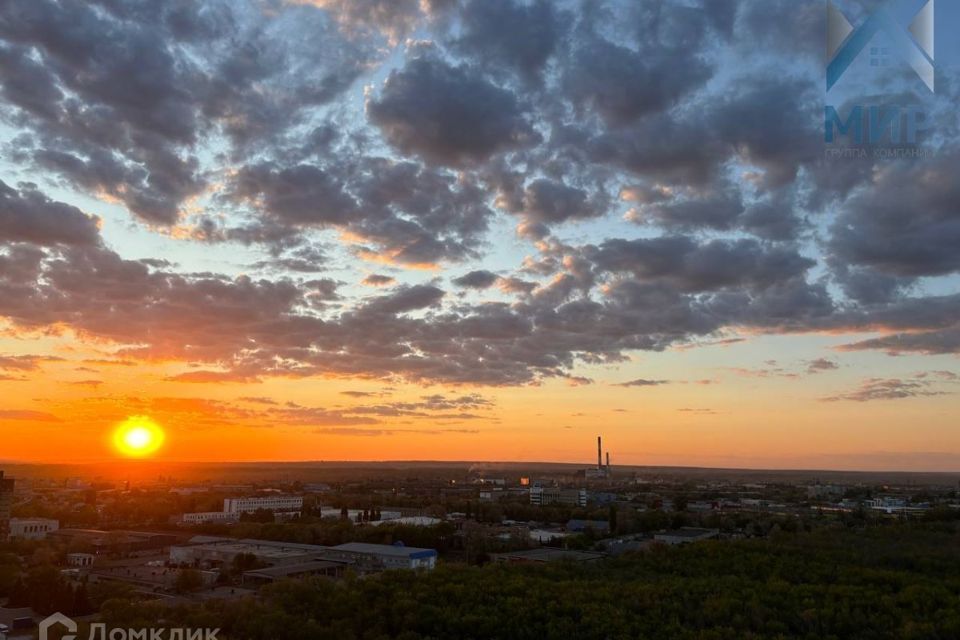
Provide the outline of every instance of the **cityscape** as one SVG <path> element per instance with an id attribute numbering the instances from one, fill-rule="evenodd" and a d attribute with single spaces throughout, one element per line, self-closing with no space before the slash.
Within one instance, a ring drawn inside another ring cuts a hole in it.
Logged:
<path id="1" fill-rule="evenodd" d="M 927 597 L 944 598 L 956 575 L 960 542 L 960 473 L 783 471 L 624 467 L 612 466 L 598 436 L 596 464 L 448 463 L 286 463 L 155 466 L 153 478 L 119 479 L 107 467 L 11 466 L 0 480 L 0 510 L 4 555 L 0 555 L 0 624 L 9 637 L 31 636 L 42 617 L 61 612 L 88 635 L 137 629 L 139 624 L 176 616 L 192 629 L 208 622 L 224 637 L 300 637 L 284 625 L 303 625 L 315 637 L 370 637 L 397 632 L 396 624 L 426 637 L 436 632 L 435 621 L 399 623 L 385 610 L 370 618 L 353 609 L 328 610 L 328 618 L 308 620 L 291 598 L 374 597 L 383 589 L 409 589 L 438 598 L 452 597 L 443 591 L 465 579 L 484 586 L 514 580 L 563 581 L 580 605 L 583 627 L 635 637 L 650 621 L 615 622 L 592 617 L 589 607 L 601 605 L 589 581 L 603 578 L 625 589 L 623 571 L 639 571 L 645 589 L 654 589 L 677 572 L 692 584 L 705 580 L 737 581 L 744 590 L 765 589 L 778 579 L 777 596 L 807 594 L 793 605 L 829 607 L 831 597 L 866 612 L 877 603 L 861 598 L 886 593 L 898 610 L 865 624 L 851 616 L 821 620 L 796 610 L 746 622 L 728 611 L 678 613 L 678 623 L 694 631 L 724 622 L 760 633 L 767 627 L 809 634 L 818 625 L 849 633 L 880 633 L 891 624 L 914 624 L 915 616 L 936 614 Z M 449 637 L 528 637 L 495 628 L 510 621 L 496 614 L 478 631 L 459 608 L 473 606 L 454 597 L 443 634 Z M 779 560 L 787 553 L 807 571 L 844 569 L 816 596 L 808 592 L 813 577 L 798 579 L 789 563 L 757 576 L 757 554 Z M 905 600 L 938 580 L 947 581 L 914 604 Z M 741 593 L 731 593 L 728 605 L 739 611 Z M 848 579 L 858 592 L 836 593 Z M 899 582 L 919 585 L 900 594 Z M 935 570 L 923 564 L 934 559 L 943 564 Z M 285 623 L 271 619 L 282 611 Z M 773 606 L 753 599 L 754 607 Z"/>
<path id="2" fill-rule="evenodd" d="M 0 640 L 960 640 L 960 428 L 960 3 L 931 0 L 0 0 Z"/>

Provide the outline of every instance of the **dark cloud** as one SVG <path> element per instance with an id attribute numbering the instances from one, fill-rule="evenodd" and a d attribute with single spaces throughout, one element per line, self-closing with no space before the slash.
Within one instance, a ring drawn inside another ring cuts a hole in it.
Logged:
<path id="1" fill-rule="evenodd" d="M 87 245 L 96 244 L 99 240 L 99 218 L 87 215 L 75 207 L 61 202 L 52 201 L 30 184 L 22 185 L 18 192 L 0 180 L 0 241 L 15 242 L 27 242 L 39 245 L 67 244 Z"/>
<path id="2" fill-rule="evenodd" d="M 633 387 L 648 387 L 665 385 L 671 382 L 667 380 L 637 379 L 627 382 L 617 383 L 615 386 L 628 388 Z"/>
<path id="3" fill-rule="evenodd" d="M 498 281 L 499 277 L 494 273 L 484 270 L 476 270 L 459 277 L 452 279 L 452 283 L 459 287 L 477 289 L 486 289 L 492 286 Z"/>
<path id="4" fill-rule="evenodd" d="M 840 367 L 835 361 L 824 358 L 819 358 L 809 361 L 807 364 L 807 372 L 813 374 L 827 371 L 836 370 Z"/>
<path id="5" fill-rule="evenodd" d="M 931 355 L 960 353 L 960 324 L 940 330 L 932 331 L 919 331 L 911 333 L 902 333 L 864 340 L 842 346 L 841 350 L 849 351 L 868 350 L 881 350 L 893 355 L 909 353 L 917 353 Z"/>
<path id="6" fill-rule="evenodd" d="M 390 286 L 396 284 L 396 279 L 391 276 L 389 276 L 378 274 L 370 274 L 363 279 L 361 283 L 365 285 L 377 287 Z"/>
<path id="7" fill-rule="evenodd" d="M 233 194 L 235 198 L 252 202 L 265 213 L 285 223 L 321 226 L 343 224 L 350 220 L 356 207 L 356 202 L 344 192 L 343 183 L 323 169 L 312 165 L 301 165 L 281 169 L 274 166 L 261 164 L 244 168 L 236 177 Z"/>
<path id="8" fill-rule="evenodd" d="M 418 285 L 414 286 L 401 288 L 394 292 L 374 299 L 361 307 L 361 312 L 372 314 L 397 314 L 437 306 L 445 294 L 441 289 L 427 285 Z"/>
<path id="9" fill-rule="evenodd" d="M 286 132 L 302 123 L 308 110 L 323 105 L 346 90 L 366 65 L 368 46 L 345 42 L 321 11 L 287 6 L 264 21 L 264 13 L 251 2 L 226 3 L 215 0 L 194 3 L 86 2 L 79 0 L 11 0 L 0 15 L 0 56 L 8 118 L 30 131 L 13 145 L 15 159 L 61 176 L 82 190 L 121 201 L 133 214 L 153 225 L 174 225 L 185 213 L 184 205 L 210 186 L 200 161 L 201 144 L 222 132 L 234 157 L 244 157 L 256 142 L 258 151 L 279 144 Z"/>
<path id="10" fill-rule="evenodd" d="M 844 265 L 861 266 L 883 275 L 894 278 L 911 278 L 949 274 L 960 271 L 960 253 L 956 249 L 960 241 L 960 188 L 954 178 L 960 155 L 950 154 L 916 161 L 888 163 L 874 173 L 871 184 L 860 189 L 848 200 L 833 227 L 829 245 L 834 261 Z M 896 288 L 898 282 L 889 280 L 885 286 Z"/>
<path id="11" fill-rule="evenodd" d="M 578 366 L 621 363 L 634 351 L 716 343 L 734 329 L 747 333 L 874 332 L 877 337 L 842 347 L 904 353 L 957 353 L 960 301 L 949 278 L 959 272 L 955 129 L 945 126 L 937 155 L 905 162 L 825 162 L 822 151 L 822 70 L 809 55 L 824 12 L 783 2 L 623 2 L 315 0 L 311 2 L 80 0 L 9 0 L 0 11 L 0 117 L 11 134 L 2 148 L 10 165 L 53 190 L 78 189 L 122 207 L 173 242 L 229 243 L 263 255 L 242 261 L 253 277 L 191 272 L 166 259 L 130 260 L 119 252 L 113 216 L 101 240 L 100 219 L 43 195 L 40 185 L 0 183 L 0 314 L 15 332 L 56 329 L 113 345 L 122 361 L 171 360 L 192 365 L 176 382 L 252 382 L 274 376 L 334 376 L 458 384 L 520 385 L 553 377 L 582 384 Z M 312 407 L 285 418 L 344 428 L 403 411 L 467 420 L 479 407 L 438 403 L 436 408 L 376 404 L 353 413 Z M 354 257 L 396 267 L 458 266 L 452 283 L 478 292 L 449 297 L 431 280 L 370 274 L 362 284 L 394 287 L 365 298 L 344 285 L 362 278 L 348 261 Z M 514 225 L 531 253 L 521 265 L 503 265 L 502 223 Z M 829 370 L 826 359 L 799 364 L 798 370 Z M 741 50 L 742 42 L 763 43 L 765 56 Z M 628 207 L 636 228 L 615 220 Z"/>
<path id="12" fill-rule="evenodd" d="M 453 44 L 457 50 L 480 61 L 481 65 L 510 69 L 529 81 L 539 76 L 565 36 L 571 18 L 555 4 L 546 0 L 537 0 L 528 4 L 507 0 L 492 2 L 485 0 L 469 0 L 462 11 L 463 32 Z"/>
<path id="13" fill-rule="evenodd" d="M 538 179 L 531 182 L 525 189 L 523 199 L 523 213 L 529 222 L 547 224 L 564 222 L 568 220 L 595 217 L 604 214 L 600 204 L 589 200 L 587 191 L 558 182 L 546 179 Z"/>
<path id="14" fill-rule="evenodd" d="M 630 273 L 640 281 L 667 282 L 683 291 L 704 291 L 732 287 L 743 287 L 761 289 L 796 278 L 815 265 L 814 261 L 803 257 L 793 250 L 765 246 L 757 241 L 748 239 L 733 241 L 714 240 L 703 244 L 684 236 L 664 237 L 634 240 L 609 240 L 598 247 L 591 248 L 588 253 L 600 270 Z"/>
<path id="15" fill-rule="evenodd" d="M 477 255 L 476 246 L 492 214 L 479 187 L 444 170 L 434 170 L 410 161 L 399 162 L 377 157 L 363 157 L 350 166 L 299 165 L 283 168 L 274 163 L 247 166 L 233 178 L 229 198 L 252 209 L 258 221 L 251 228 L 226 230 L 226 237 L 246 236 L 252 241 L 267 242 L 282 247 L 297 240 L 298 234 L 307 229 L 337 228 L 348 232 L 353 237 L 372 246 L 361 246 L 358 250 L 363 256 L 408 265 L 431 265 L 445 260 L 460 261 Z"/>
<path id="16" fill-rule="evenodd" d="M 634 51 L 599 38 L 590 38 L 574 54 L 572 63 L 565 72 L 564 87 L 576 106 L 582 110 L 589 108 L 598 114 L 611 126 L 628 124 L 647 114 L 659 112 L 673 104 L 683 95 L 704 83 L 712 75 L 709 66 L 696 56 L 699 51 L 681 45 L 669 48 L 654 46 L 642 51 Z"/>
<path id="17" fill-rule="evenodd" d="M 482 162 L 498 152 L 525 146 L 535 141 L 537 137 L 515 95 L 509 90 L 495 86 L 466 66 L 450 66 L 442 61 L 427 57 L 413 58 L 402 69 L 391 72 L 381 92 L 367 102 L 367 111 L 371 122 L 380 128 L 386 139 L 403 153 L 419 155 L 431 162 L 445 165 L 462 166 Z"/>

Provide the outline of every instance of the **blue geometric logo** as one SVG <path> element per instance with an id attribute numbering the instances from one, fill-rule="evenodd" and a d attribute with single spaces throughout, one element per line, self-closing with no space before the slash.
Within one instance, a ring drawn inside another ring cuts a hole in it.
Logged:
<path id="1" fill-rule="evenodd" d="M 889 65 L 891 56 L 895 55 L 911 66 L 931 92 L 935 91 L 934 76 L 934 0 L 928 0 L 917 10 L 917 0 L 887 0 L 868 16 L 864 22 L 855 28 L 833 3 L 828 0 L 827 14 L 828 34 L 828 44 L 827 91 L 834 86 L 876 35 L 881 32 L 888 36 L 892 46 L 870 47 L 870 64 L 874 67 L 884 67 Z M 904 15 L 910 16 L 907 21 L 902 20 Z"/>

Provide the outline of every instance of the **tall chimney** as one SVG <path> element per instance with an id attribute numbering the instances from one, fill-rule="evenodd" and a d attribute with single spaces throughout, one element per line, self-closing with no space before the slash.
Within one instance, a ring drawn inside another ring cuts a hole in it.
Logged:
<path id="1" fill-rule="evenodd" d="M 610 469 L 610 455 L 609 451 L 607 452 L 606 453 L 606 469 L 609 473 Z"/>
<path id="2" fill-rule="evenodd" d="M 598 470 L 602 470 L 602 445 L 601 436 L 597 436 L 597 446 L 598 462 L 597 466 Z"/>

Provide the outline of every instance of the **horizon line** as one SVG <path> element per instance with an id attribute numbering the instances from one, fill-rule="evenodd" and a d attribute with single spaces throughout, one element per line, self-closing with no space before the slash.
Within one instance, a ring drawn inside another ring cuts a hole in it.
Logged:
<path id="1" fill-rule="evenodd" d="M 502 460 L 459 460 L 413 459 L 360 460 L 340 459 L 280 460 L 182 460 L 131 459 L 116 459 L 91 460 L 79 462 L 57 462 L 0 460 L 0 465 L 63 467 L 74 466 L 91 466 L 108 464 L 121 465 L 271 465 L 321 465 L 330 464 L 343 465 L 347 464 L 366 465 L 403 465 L 407 464 L 426 465 L 434 464 L 446 466 L 459 465 L 545 465 L 575 467 L 581 469 L 596 468 L 595 464 L 541 460 L 516 461 Z M 960 475 L 960 470 L 873 468 L 860 469 L 852 468 L 775 467 L 758 467 L 748 466 L 740 467 L 718 466 L 630 464 L 610 465 L 611 469 L 646 469 L 731 472 L 742 471 L 780 473 L 858 473 L 925 474 Z"/>

